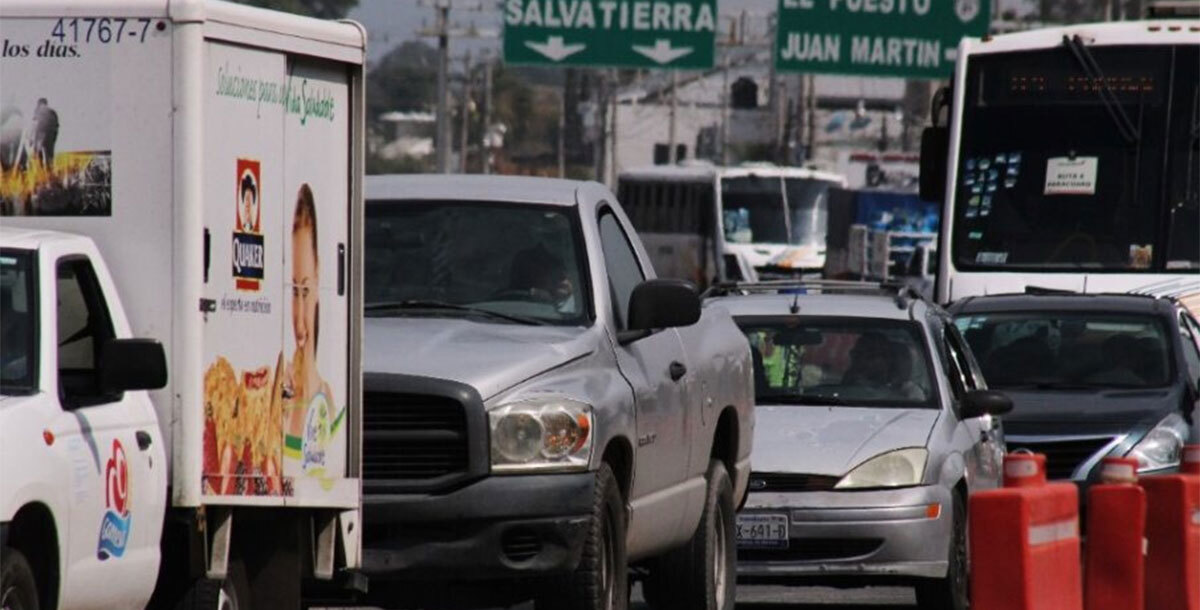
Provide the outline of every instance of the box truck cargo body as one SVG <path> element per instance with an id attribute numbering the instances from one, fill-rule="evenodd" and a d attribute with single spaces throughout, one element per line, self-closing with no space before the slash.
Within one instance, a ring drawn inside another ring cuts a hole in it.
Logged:
<path id="1" fill-rule="evenodd" d="M 48 519 L 56 559 L 27 558 L 44 589 L 41 607 L 131 607 L 144 605 L 164 564 L 155 599 L 170 600 L 222 582 L 220 594 L 243 596 L 241 607 L 287 607 L 299 603 L 300 581 L 348 574 L 359 562 L 359 368 L 364 31 L 355 23 L 322 21 L 221 2 L 193 0 L 5 0 L 0 12 L 0 211 L 6 262 L 28 255 L 39 279 L 25 296 L 15 272 L 7 276 L 5 314 L 32 307 L 42 321 L 36 332 L 52 332 L 58 304 L 58 344 L 33 353 L 59 392 L 34 390 L 23 399 L 53 403 L 19 410 L 0 402 L 0 445 L 16 446 L 14 435 L 37 432 L 44 467 L 0 453 L 0 517 L 6 541 L 25 540 Z M 148 392 L 157 424 L 144 431 L 161 449 L 161 463 L 152 463 L 154 452 L 122 445 L 129 505 L 106 522 L 115 495 L 105 490 L 106 462 L 115 448 L 97 444 L 102 406 L 64 402 L 63 319 L 64 262 L 82 257 L 94 270 L 99 298 L 113 318 L 113 338 L 145 337 L 162 343 L 169 372 L 165 387 Z M 104 552 L 122 526 L 127 542 L 161 540 L 143 555 Z M 37 529 L 17 519 L 28 506 L 45 507 Z M 35 431 L 20 431 L 36 409 L 52 409 Z M 59 430 L 70 440 L 41 443 Z M 63 493 L 35 493 L 47 485 Z"/>

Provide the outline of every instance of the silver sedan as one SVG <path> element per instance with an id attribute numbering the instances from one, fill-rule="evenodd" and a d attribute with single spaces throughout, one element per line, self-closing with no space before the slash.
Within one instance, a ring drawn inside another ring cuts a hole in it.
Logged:
<path id="1" fill-rule="evenodd" d="M 914 585 L 922 608 L 963 608 L 967 607 L 966 510 L 968 494 L 1000 485 L 1005 441 L 998 416 L 1012 407 L 1007 397 L 987 390 L 971 352 L 944 310 L 903 289 L 839 283 L 773 283 L 717 288 L 709 306 L 728 307 L 752 345 L 755 364 L 757 415 L 749 495 L 737 521 L 739 581 L 748 583 L 851 586 L 887 584 Z"/>

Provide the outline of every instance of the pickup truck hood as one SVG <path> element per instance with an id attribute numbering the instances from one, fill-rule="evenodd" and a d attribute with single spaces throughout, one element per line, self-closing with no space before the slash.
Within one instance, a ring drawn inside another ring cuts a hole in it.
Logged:
<path id="1" fill-rule="evenodd" d="M 940 413 L 937 409 L 862 408 L 848 407 L 798 406 L 760 406 L 756 407 L 753 470 L 760 472 L 813 474 L 831 476 L 842 476 L 867 459 L 894 449 L 926 446 L 932 428 Z"/>
<path id="2" fill-rule="evenodd" d="M 440 317 L 366 318 L 364 325 L 364 372 L 393 373 L 452 380 L 473 386 L 484 400 L 548 370 L 589 354 L 594 350 L 598 335 L 586 328 L 553 326 L 529 326 Z"/>

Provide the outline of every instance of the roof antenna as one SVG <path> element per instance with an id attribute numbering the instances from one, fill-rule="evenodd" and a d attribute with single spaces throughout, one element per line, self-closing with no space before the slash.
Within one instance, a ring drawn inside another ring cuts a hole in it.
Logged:
<path id="1" fill-rule="evenodd" d="M 798 304 L 798 299 L 799 295 L 798 293 L 794 295 L 793 301 L 789 308 L 791 314 L 795 315 L 799 313 L 800 308 Z"/>

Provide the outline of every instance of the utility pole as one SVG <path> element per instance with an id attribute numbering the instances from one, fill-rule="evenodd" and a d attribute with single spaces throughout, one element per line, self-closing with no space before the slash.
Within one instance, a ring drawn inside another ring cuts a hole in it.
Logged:
<path id="1" fill-rule="evenodd" d="M 464 89 L 460 104 L 461 112 L 460 155 L 459 172 L 465 174 L 468 170 L 469 135 L 472 85 L 471 55 L 469 51 L 463 56 Z"/>
<path id="2" fill-rule="evenodd" d="M 730 98 L 731 94 L 729 80 L 729 58 L 727 53 L 722 56 L 722 89 L 721 98 L 720 145 L 720 163 L 723 167 L 729 164 L 729 156 L 728 152 L 729 142 L 729 130 L 728 130 Z"/>
<path id="3" fill-rule="evenodd" d="M 677 135 L 676 131 L 677 115 L 677 98 L 678 76 L 677 71 L 673 70 L 671 72 L 670 90 L 671 96 L 669 110 L 668 143 L 668 165 L 674 165 L 678 162 L 676 148 Z"/>
<path id="4" fill-rule="evenodd" d="M 619 173 L 618 164 L 618 145 L 619 105 L 618 93 L 620 84 L 619 71 L 613 69 L 611 79 L 612 83 L 609 94 L 609 98 L 611 102 L 611 108 L 609 120 L 611 121 L 611 130 L 610 161 L 609 174 L 607 178 L 607 184 L 611 187 L 615 189 Z"/>
<path id="5" fill-rule="evenodd" d="M 447 84 L 449 65 L 449 20 L 450 0 L 437 0 L 435 8 L 437 14 L 436 25 L 438 40 L 437 100 L 436 123 L 436 133 L 435 144 L 437 168 L 438 173 L 449 173 L 449 167 L 448 100 Z"/>
<path id="6" fill-rule="evenodd" d="M 806 75 L 807 80 L 806 93 L 807 100 L 806 101 L 807 110 L 805 122 L 807 126 L 806 159 L 811 161 L 814 157 L 815 137 L 816 130 L 815 125 L 815 108 L 816 104 L 815 91 L 815 78 L 813 74 Z"/>
<path id="7" fill-rule="evenodd" d="M 436 37 L 438 41 L 438 64 L 437 81 L 435 151 L 438 173 L 449 173 L 451 169 L 449 159 L 451 145 L 448 84 L 449 72 L 449 38 L 499 38 L 499 32 L 493 30 L 481 31 L 473 25 L 464 30 L 452 28 L 449 15 L 454 0 L 417 0 L 421 6 L 431 6 L 435 11 L 436 18 L 434 28 L 423 27 L 415 33 L 420 37 Z M 472 4 L 459 3 L 461 9 L 479 12 L 485 9 L 482 0 L 477 0 Z"/>
<path id="8" fill-rule="evenodd" d="M 566 98 L 567 94 L 565 85 L 560 94 L 560 99 L 558 123 L 557 146 L 557 154 L 558 178 L 565 178 L 566 174 L 565 134 L 566 124 Z"/>
<path id="9" fill-rule="evenodd" d="M 490 53 L 486 53 L 484 67 L 484 94 L 483 127 L 481 131 L 481 142 L 482 174 L 491 174 L 491 150 L 489 141 L 492 122 L 493 105 L 492 98 L 492 59 Z"/>

